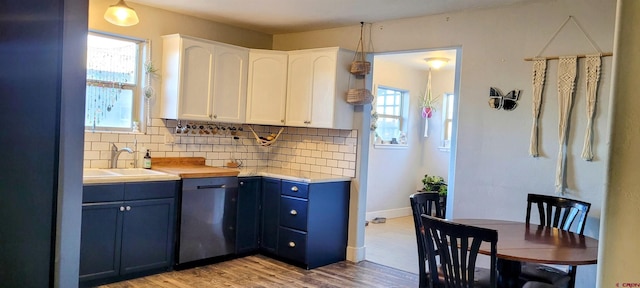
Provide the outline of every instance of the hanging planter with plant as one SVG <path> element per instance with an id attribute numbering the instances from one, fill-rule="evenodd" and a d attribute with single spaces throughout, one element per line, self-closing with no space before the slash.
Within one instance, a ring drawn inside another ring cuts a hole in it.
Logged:
<path id="1" fill-rule="evenodd" d="M 434 97 L 432 96 L 431 87 L 431 70 L 429 70 L 428 74 L 428 78 L 426 90 L 422 100 L 421 107 L 421 113 L 423 118 L 431 118 L 432 114 L 436 109 L 434 104 L 438 99 L 438 97 Z"/>

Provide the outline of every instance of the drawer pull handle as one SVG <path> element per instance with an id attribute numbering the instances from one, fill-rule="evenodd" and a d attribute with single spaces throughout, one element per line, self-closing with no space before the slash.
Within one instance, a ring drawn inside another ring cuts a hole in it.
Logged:
<path id="1" fill-rule="evenodd" d="M 295 192 L 299 192 L 297 191 L 299 190 L 297 186 L 292 186 L 291 189 L 291 191 Z"/>
<path id="2" fill-rule="evenodd" d="M 118 209 L 121 211 L 125 211 L 125 207 L 122 206 Z"/>
<path id="3" fill-rule="evenodd" d="M 294 247 L 296 246 L 295 242 L 291 241 L 289 243 L 289 247 L 293 248 Z"/>
<path id="4" fill-rule="evenodd" d="M 130 211 L 131 210 L 131 206 L 126 206 L 126 211 Z"/>
<path id="5" fill-rule="evenodd" d="M 197 189 L 213 189 L 226 188 L 226 186 L 225 184 L 222 184 L 218 185 L 201 185 L 197 186 Z"/>
<path id="6" fill-rule="evenodd" d="M 298 214 L 296 210 L 291 210 L 290 213 L 292 215 L 297 215 Z"/>

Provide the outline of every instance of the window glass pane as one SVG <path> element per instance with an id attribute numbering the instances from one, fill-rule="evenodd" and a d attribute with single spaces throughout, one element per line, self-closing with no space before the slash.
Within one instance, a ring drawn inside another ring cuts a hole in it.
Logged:
<path id="1" fill-rule="evenodd" d="M 399 129 L 399 120 L 397 119 L 385 118 L 384 117 L 378 119 L 378 127 L 376 130 L 379 136 L 383 139 L 387 141 L 388 141 L 397 136 Z"/>
<path id="2" fill-rule="evenodd" d="M 134 114 L 134 108 L 137 88 L 139 59 L 139 45 L 136 41 L 93 34 L 88 34 L 87 50 L 87 74 L 85 124 L 86 128 L 105 130 L 128 130 L 132 128 L 132 121 L 141 115 Z"/>
<path id="3" fill-rule="evenodd" d="M 102 37 L 90 34 L 88 38 L 87 63 L 87 79 L 91 80 L 106 81 L 120 83 L 136 84 L 136 75 L 137 57 L 138 53 L 137 48 L 138 45 L 134 42 L 117 40 L 112 38 Z"/>
<path id="4" fill-rule="evenodd" d="M 95 127 L 131 128 L 133 105 L 133 90 L 115 89 L 108 87 L 103 87 L 87 85 L 87 93 L 85 126 Z"/>
<path id="5" fill-rule="evenodd" d="M 453 115 L 454 98 L 453 95 L 449 94 L 447 96 L 447 112 L 446 110 L 447 115 L 446 119 L 452 119 Z"/>

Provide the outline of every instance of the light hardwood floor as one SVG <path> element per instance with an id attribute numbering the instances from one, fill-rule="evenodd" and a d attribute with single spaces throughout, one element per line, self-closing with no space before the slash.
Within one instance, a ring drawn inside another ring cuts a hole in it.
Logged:
<path id="1" fill-rule="evenodd" d="M 378 287 L 382 288 L 397 287 L 418 287 L 417 275 L 366 261 L 355 263 L 345 261 L 309 270 L 304 269 L 281 262 L 262 255 L 254 255 L 214 264 L 185 270 L 168 272 L 131 280 L 100 286 L 102 288 L 191 288 L 218 287 L 294 287 L 343 288 L 347 287 L 362 288 Z"/>
<path id="2" fill-rule="evenodd" d="M 417 243 L 414 230 L 415 228 L 412 216 L 404 216 L 406 217 L 387 218 L 386 223 L 375 224 L 370 222 L 365 229 L 365 234 L 366 260 L 416 274 L 418 273 Z"/>

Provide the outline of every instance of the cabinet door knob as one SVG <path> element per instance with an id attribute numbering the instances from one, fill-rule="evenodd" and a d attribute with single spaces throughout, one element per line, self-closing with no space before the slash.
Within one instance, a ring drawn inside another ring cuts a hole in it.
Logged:
<path id="1" fill-rule="evenodd" d="M 291 241 L 288 243 L 289 247 L 293 247 L 292 248 L 296 246 L 295 242 Z"/>
<path id="2" fill-rule="evenodd" d="M 213 116 L 214 119 L 217 119 L 217 115 L 215 113 Z"/>
<path id="3" fill-rule="evenodd" d="M 238 183 L 240 184 L 238 185 L 244 185 L 244 182 L 242 181 Z"/>
<path id="4" fill-rule="evenodd" d="M 125 211 L 125 207 L 122 206 L 118 209 L 121 211 Z"/>
<path id="5" fill-rule="evenodd" d="M 292 186 L 291 189 L 291 191 L 295 192 L 299 192 L 297 191 L 299 190 L 297 186 Z"/>
<path id="6" fill-rule="evenodd" d="M 297 215 L 297 211 L 295 210 L 291 210 L 290 213 L 292 215 Z"/>
<path id="7" fill-rule="evenodd" d="M 130 211 L 131 210 L 131 206 L 126 206 L 126 211 Z"/>
<path id="8" fill-rule="evenodd" d="M 285 123 L 285 120 L 283 119 L 280 120 L 281 123 Z"/>

